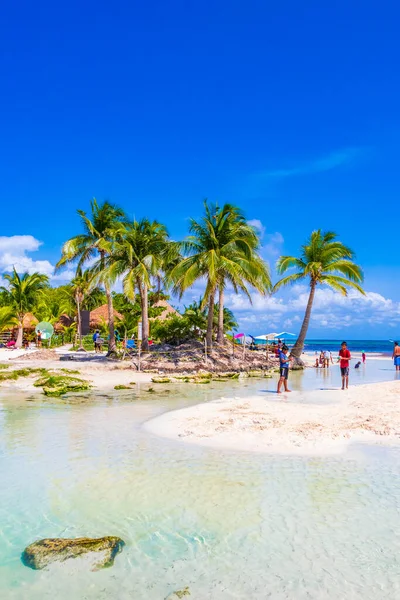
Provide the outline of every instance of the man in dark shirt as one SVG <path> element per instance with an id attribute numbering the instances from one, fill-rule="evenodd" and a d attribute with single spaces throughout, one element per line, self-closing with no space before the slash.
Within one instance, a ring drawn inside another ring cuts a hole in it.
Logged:
<path id="1" fill-rule="evenodd" d="M 289 371 L 290 359 L 288 353 L 288 349 L 285 345 L 279 350 L 280 370 L 280 377 L 277 388 L 277 392 L 279 395 L 283 384 L 285 392 L 289 392 L 292 391 L 288 389 L 288 383 L 287 383 Z"/>

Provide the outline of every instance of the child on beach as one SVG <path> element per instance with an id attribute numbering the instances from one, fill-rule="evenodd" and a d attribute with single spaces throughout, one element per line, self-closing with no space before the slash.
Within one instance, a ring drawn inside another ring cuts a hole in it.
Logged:
<path id="1" fill-rule="evenodd" d="M 394 361 L 394 364 L 396 371 L 400 371 L 400 347 L 397 341 L 395 341 L 394 344 L 393 354 L 392 357 Z"/>
<path id="2" fill-rule="evenodd" d="M 347 343 L 342 341 L 340 352 L 339 350 L 340 365 L 342 381 L 342 390 L 348 389 L 349 369 L 349 361 L 351 358 L 351 354 L 347 347 Z"/>
<path id="3" fill-rule="evenodd" d="M 358 361 L 355 366 L 355 369 L 359 369 L 360 365 L 361 365 L 361 361 Z"/>
<path id="4" fill-rule="evenodd" d="M 364 351 L 362 353 L 362 363 L 365 364 L 366 360 L 366 355 Z"/>
<path id="5" fill-rule="evenodd" d="M 277 393 L 280 394 L 282 385 L 284 385 L 285 392 L 289 392 L 292 391 L 288 389 L 288 382 L 287 384 L 288 379 L 290 360 L 287 346 L 283 345 L 279 352 L 280 368 L 280 377 L 278 383 L 277 389 Z"/>

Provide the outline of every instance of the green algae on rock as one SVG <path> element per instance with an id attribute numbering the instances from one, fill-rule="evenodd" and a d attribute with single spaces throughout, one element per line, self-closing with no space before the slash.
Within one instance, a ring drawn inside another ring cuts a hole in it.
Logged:
<path id="1" fill-rule="evenodd" d="M 112 566 L 116 555 L 121 552 L 125 543 L 121 538 L 114 536 L 108 536 L 100 538 L 79 538 L 73 539 L 51 538 L 43 539 L 33 543 L 26 548 L 22 554 L 21 559 L 24 565 L 33 569 L 38 570 L 42 569 L 55 562 L 62 562 L 91 552 L 101 553 L 101 558 L 94 566 L 94 570 Z"/>
<path id="2" fill-rule="evenodd" d="M 172 600 L 181 599 L 185 597 L 186 596 L 191 596 L 190 591 L 188 586 L 181 590 L 177 590 L 168 595 L 165 599 L 166 600 Z"/>
<path id="3" fill-rule="evenodd" d="M 114 386 L 114 390 L 128 390 L 133 389 L 130 386 L 129 384 L 129 386 L 121 384 L 119 384 Z"/>
<path id="4" fill-rule="evenodd" d="M 171 379 L 167 377 L 163 377 L 159 376 L 161 377 L 152 377 L 151 381 L 154 383 L 170 383 L 171 381 Z"/>
<path id="5" fill-rule="evenodd" d="M 82 379 L 65 375 L 48 375 L 38 379 L 34 384 L 35 387 L 42 387 L 43 391 L 46 396 L 58 397 L 70 392 L 88 391 L 91 387 L 90 383 Z"/>

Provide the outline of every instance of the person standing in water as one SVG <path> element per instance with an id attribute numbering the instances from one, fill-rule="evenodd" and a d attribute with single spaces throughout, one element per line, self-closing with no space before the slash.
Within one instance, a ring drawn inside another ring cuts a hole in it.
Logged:
<path id="1" fill-rule="evenodd" d="M 349 361 L 351 358 L 351 354 L 347 347 L 347 342 L 342 342 L 340 351 L 339 352 L 342 383 L 342 390 L 348 389 L 349 371 Z"/>
<path id="2" fill-rule="evenodd" d="M 280 377 L 277 388 L 277 393 L 280 394 L 281 392 L 282 384 L 284 387 L 284 392 L 292 392 L 288 388 L 288 379 L 290 360 L 287 346 L 283 345 L 279 351 L 280 369 Z"/>
<path id="3" fill-rule="evenodd" d="M 366 355 L 364 351 L 362 351 L 362 363 L 365 364 L 366 360 Z"/>
<path id="4" fill-rule="evenodd" d="M 394 342 L 394 347 L 392 357 L 394 361 L 394 364 L 396 371 L 400 371 L 400 347 L 397 341 Z"/>

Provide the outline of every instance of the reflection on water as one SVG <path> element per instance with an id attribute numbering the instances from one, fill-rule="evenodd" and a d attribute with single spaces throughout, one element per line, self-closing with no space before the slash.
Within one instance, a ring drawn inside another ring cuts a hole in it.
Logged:
<path id="1" fill-rule="evenodd" d="M 348 599 L 379 600 L 400 597 L 400 483 L 400 451 L 383 447 L 373 451 L 356 448 L 343 459 L 300 459 L 226 452 L 184 445 L 157 438 L 141 429 L 142 422 L 163 411 L 221 395 L 244 395 L 272 388 L 276 381 L 256 380 L 244 384 L 201 386 L 171 386 L 169 390 L 149 395 L 146 385 L 131 393 L 92 396 L 72 404 L 44 400 L 26 401 L 24 397 L 4 399 L 0 412 L 1 437 L 0 597 L 6 599 L 146 599 L 163 600 L 171 591 L 189 586 L 192 599 L 198 599 Z M 81 536 L 119 535 L 128 543 L 112 568 L 92 574 L 73 561 L 47 571 L 31 571 L 20 564 L 20 553 L 27 544 L 42 537 L 74 537 Z M 294 375 L 292 384 L 307 390 L 316 374 L 312 371 Z M 331 373 L 318 373 L 318 386 L 336 384 L 334 368 Z"/>

